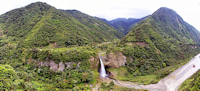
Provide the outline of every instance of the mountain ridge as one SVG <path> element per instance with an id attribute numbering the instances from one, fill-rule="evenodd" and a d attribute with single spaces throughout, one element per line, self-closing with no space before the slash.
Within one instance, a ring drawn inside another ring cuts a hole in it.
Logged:
<path id="1" fill-rule="evenodd" d="M 138 68 L 142 75 L 149 74 L 154 71 L 158 69 L 162 68 L 166 66 L 171 66 L 178 63 L 182 60 L 186 59 L 192 55 L 196 55 L 200 49 L 199 41 L 200 41 L 199 39 L 195 39 L 200 37 L 199 32 L 199 31 L 194 29 L 189 25 L 185 22 L 183 20 L 179 15 L 167 8 L 161 8 L 156 11 L 152 15 L 147 17 L 134 26 L 130 32 L 120 41 L 120 45 L 121 44 L 128 47 L 123 50 L 125 51 L 122 53 L 136 61 L 132 63 L 131 64 L 130 68 L 134 65 Z M 179 17 L 179 24 L 177 20 L 174 20 L 174 18 Z M 138 71 L 136 70 L 137 71 L 133 71 L 133 73 Z M 140 60 L 142 60 L 142 64 L 141 62 Z M 131 68 L 129 69 L 132 70 Z"/>
<path id="2" fill-rule="evenodd" d="M 71 15 L 66 13 L 61 10 L 59 10 L 45 3 L 40 2 L 36 2 L 28 5 L 24 7 L 13 10 L 4 14 L 0 16 L 0 22 L 3 27 L 2 29 L 4 35 L 18 38 L 20 40 L 23 38 L 25 41 L 19 43 L 25 47 L 38 47 L 47 46 L 52 43 L 58 42 L 57 44 L 60 46 L 79 45 L 83 45 L 91 43 L 99 43 L 103 42 L 112 41 L 115 39 L 118 39 L 122 37 L 122 35 L 110 26 L 103 22 L 99 22 L 93 24 L 89 22 L 87 24 L 83 24 L 82 22 Z M 94 22 L 98 20 L 96 20 L 91 16 L 86 16 L 88 17 L 92 17 L 92 18 L 89 20 Z M 98 23 L 105 25 L 106 26 L 98 26 Z M 62 35 L 62 38 L 58 38 L 61 37 L 58 35 Z M 68 34 L 65 37 L 64 34 Z M 70 38 L 70 37 L 74 37 L 75 38 Z M 73 31 L 75 32 L 70 32 Z"/>
<path id="3" fill-rule="evenodd" d="M 106 22 L 115 28 L 120 32 L 124 34 L 123 35 L 129 34 L 128 33 L 134 25 L 140 21 L 142 19 L 131 18 L 125 19 L 127 18 L 119 18 L 108 21 L 108 20 L 102 18 L 100 19 Z"/>

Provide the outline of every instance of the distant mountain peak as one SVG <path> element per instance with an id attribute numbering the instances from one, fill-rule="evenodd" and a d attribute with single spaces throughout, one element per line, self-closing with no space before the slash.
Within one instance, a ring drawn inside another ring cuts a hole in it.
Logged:
<path id="1" fill-rule="evenodd" d="M 40 5 L 43 4 L 41 5 L 46 4 L 48 3 L 37 1 L 39 2 L 35 2 L 28 5 L 26 6 L 33 5 Z"/>
<path id="2" fill-rule="evenodd" d="M 169 8 L 165 7 L 160 7 L 157 11 L 163 10 L 167 11 L 171 11 L 175 12 L 175 11 Z"/>
<path id="3" fill-rule="evenodd" d="M 172 41 L 176 41 L 187 44 L 200 44 L 199 38 L 200 38 L 198 34 L 200 33 L 194 28 L 183 20 L 174 10 L 165 7 L 161 7 L 156 11 L 149 17 L 145 18 L 143 22 L 142 20 L 138 25 L 139 28 L 135 28 L 131 30 L 132 34 L 135 34 L 135 31 L 141 31 L 145 32 L 149 29 L 161 36 L 166 36 L 162 39 L 167 42 L 172 40 L 168 39 L 170 38 L 174 40 Z M 128 35 L 129 37 L 130 38 L 125 37 L 125 39 L 133 39 L 133 37 Z M 136 41 L 146 41 L 144 40 L 140 40 L 139 38 L 135 38 L 134 40 L 135 42 L 135 39 L 139 39 Z M 146 33 L 146 35 L 153 36 L 149 34 L 151 33 Z M 138 29 L 140 28 L 144 28 L 142 30 Z M 144 33 L 140 33 L 143 35 L 145 36 Z M 150 39 L 152 39 L 151 37 Z"/>
<path id="4" fill-rule="evenodd" d="M 177 14 L 178 15 L 175 11 L 169 8 L 165 7 L 162 7 L 160 8 L 151 15 L 153 15 L 161 13 L 164 14 Z"/>
<path id="5" fill-rule="evenodd" d="M 26 6 L 25 7 L 25 8 L 30 9 L 36 8 L 40 8 L 41 10 L 41 8 L 45 9 L 49 9 L 50 7 L 54 7 L 44 2 L 35 2 L 30 4 Z"/>

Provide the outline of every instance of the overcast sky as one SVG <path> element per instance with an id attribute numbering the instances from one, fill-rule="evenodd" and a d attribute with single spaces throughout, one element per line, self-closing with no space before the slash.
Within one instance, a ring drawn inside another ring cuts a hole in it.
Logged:
<path id="1" fill-rule="evenodd" d="M 143 17 L 151 14 L 159 8 L 162 7 L 167 7 L 174 10 L 175 11 L 187 22 L 192 25 L 199 30 L 200 30 L 200 23 L 199 25 L 200 19 L 200 0 L 0 0 L 0 14 L 6 13 L 7 12 L 13 9 L 23 7 L 31 3 L 39 1 L 44 2 L 53 6 L 57 8 L 58 9 L 75 9 L 92 16 L 94 16 L 107 19 L 107 20 L 111 20 L 117 18 L 141 18 Z"/>

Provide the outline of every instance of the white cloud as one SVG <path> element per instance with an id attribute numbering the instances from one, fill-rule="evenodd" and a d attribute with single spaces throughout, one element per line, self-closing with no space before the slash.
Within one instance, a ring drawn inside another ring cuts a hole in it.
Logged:
<path id="1" fill-rule="evenodd" d="M 136 18 L 140 18 L 151 14 L 159 8 L 162 7 L 166 7 L 170 8 L 174 10 L 186 21 L 190 24 L 197 28 L 199 31 L 200 29 L 199 23 L 200 19 L 199 17 L 200 15 L 200 0 L 40 0 L 41 2 L 45 2 L 59 9 L 75 9 L 85 13 L 92 16 L 95 16 L 108 19 L 109 20 L 116 18 L 130 18 L 128 17 Z M 39 0 L 1 0 L 0 7 L 0 14 L 2 14 L 13 9 L 22 7 L 34 2 L 36 2 Z"/>

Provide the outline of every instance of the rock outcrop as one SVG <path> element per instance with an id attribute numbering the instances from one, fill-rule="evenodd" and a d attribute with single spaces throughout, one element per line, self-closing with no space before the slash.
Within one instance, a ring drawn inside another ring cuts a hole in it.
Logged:
<path id="1" fill-rule="evenodd" d="M 102 56 L 98 56 L 103 60 L 104 66 L 106 66 L 110 68 L 118 68 L 120 66 L 125 66 L 126 61 L 127 63 L 126 56 L 123 55 L 122 52 L 115 53 L 115 54 L 111 52 L 112 53 L 107 54 L 109 55 Z"/>
<path id="2" fill-rule="evenodd" d="M 97 57 L 90 57 L 90 59 L 89 60 L 93 69 L 98 69 L 99 61 L 96 61 L 100 59 Z"/>
<path id="3" fill-rule="evenodd" d="M 59 68 L 57 70 L 61 71 L 62 73 L 65 67 L 65 64 L 64 64 L 61 62 L 59 62 Z"/>
<path id="4" fill-rule="evenodd" d="M 66 62 L 65 65 L 66 63 L 66 68 L 69 68 L 73 66 L 74 63 L 75 65 L 75 62 Z"/>
<path id="5" fill-rule="evenodd" d="M 100 57 L 103 60 L 104 66 L 111 68 L 118 68 L 120 66 L 125 66 L 126 61 L 127 63 L 126 56 L 123 55 L 122 52 L 112 53 L 112 52 L 107 55 L 103 55 L 101 54 L 103 53 L 105 54 L 105 52 L 104 52 L 100 53 L 100 55 L 95 57 L 90 57 L 89 62 L 90 60 L 91 66 L 94 69 L 98 69 L 99 61 L 97 61 Z M 77 62 L 68 62 L 62 63 L 64 62 L 59 62 L 58 64 L 56 63 L 52 60 L 47 61 L 43 61 L 35 60 L 30 58 L 28 62 L 26 63 L 29 64 L 34 63 L 38 65 L 36 66 L 49 66 L 49 70 L 50 69 L 57 72 L 58 71 L 64 72 L 62 71 L 66 68 L 72 68 L 74 63 L 75 64 L 76 64 L 77 67 L 81 67 L 79 66 L 81 62 L 75 63 Z"/>
<path id="6" fill-rule="evenodd" d="M 32 63 L 32 62 L 37 64 L 37 66 L 50 66 L 50 68 L 48 69 L 50 69 L 57 72 L 58 71 L 64 72 L 62 71 L 66 68 L 70 68 L 73 67 L 73 64 L 77 64 L 77 67 L 81 67 L 79 66 L 81 62 L 76 63 L 74 62 L 64 62 L 66 63 L 60 62 L 57 64 L 52 60 L 48 61 L 43 61 L 45 62 L 41 61 L 32 59 L 28 59 L 30 60 L 26 63 L 28 64 Z"/>

